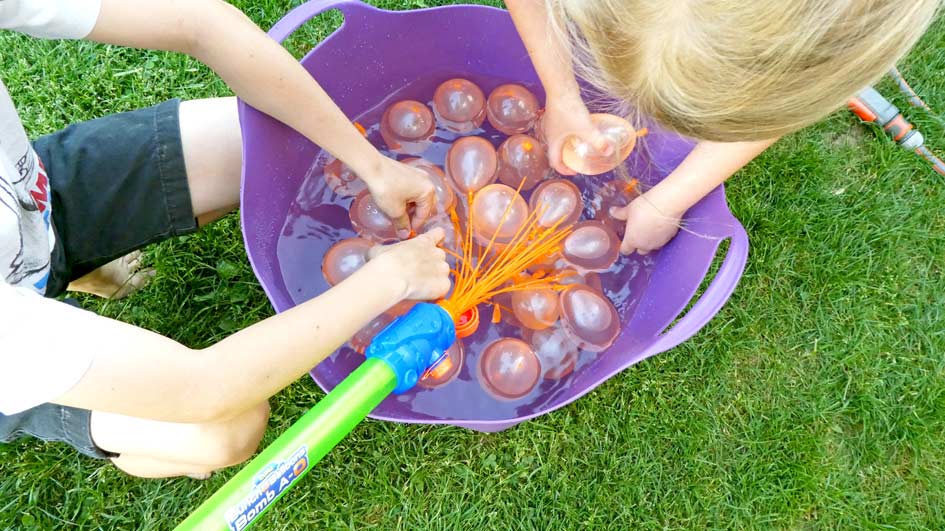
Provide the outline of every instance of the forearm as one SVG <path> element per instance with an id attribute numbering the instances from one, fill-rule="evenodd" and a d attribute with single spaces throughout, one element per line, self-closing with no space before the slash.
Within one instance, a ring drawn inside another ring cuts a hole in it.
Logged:
<path id="1" fill-rule="evenodd" d="M 382 155 L 351 125 L 349 120 L 324 91 L 289 53 L 271 39 L 240 11 L 219 0 L 167 0 L 160 2 L 145 0 L 103 0 L 102 11 L 89 39 L 105 43 L 186 53 L 201 61 L 217 73 L 237 95 L 251 105 L 290 126 L 344 162 L 358 174 L 364 176 L 376 176 Z"/>
<path id="2" fill-rule="evenodd" d="M 75 341 L 81 345 L 95 345 L 97 354 L 90 369 L 78 384 L 56 401 L 65 405 L 173 422 L 199 422 L 233 415 L 260 403 L 295 381 L 337 348 L 372 319 L 402 299 L 404 287 L 370 263 L 327 292 L 292 309 L 255 324 L 203 350 L 195 351 L 157 334 L 116 321 L 101 319 L 95 327 L 87 327 Z"/>
<path id="3" fill-rule="evenodd" d="M 672 173 L 647 193 L 651 200 L 670 213 L 682 214 L 774 143 L 777 139 L 760 141 L 728 143 L 699 142 L 692 151 Z"/>
<path id="4" fill-rule="evenodd" d="M 549 99 L 580 99 L 580 90 L 575 78 L 569 52 L 565 43 L 561 42 L 549 29 L 549 15 L 544 0 L 506 0 L 506 5 Z"/>

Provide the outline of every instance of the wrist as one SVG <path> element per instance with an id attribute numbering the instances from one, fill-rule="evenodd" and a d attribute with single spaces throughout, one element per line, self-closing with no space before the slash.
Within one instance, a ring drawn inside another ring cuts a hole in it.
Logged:
<path id="1" fill-rule="evenodd" d="M 387 308 L 407 299 L 409 284 L 405 279 L 395 273 L 397 266 L 391 252 L 386 252 L 371 259 L 359 272 L 365 271 L 365 277 L 370 277 L 372 286 L 371 291 L 378 294 L 383 300 Z"/>
<path id="2" fill-rule="evenodd" d="M 356 157 L 352 160 L 353 164 L 346 163 L 351 170 L 363 181 L 370 187 L 380 179 L 383 174 L 383 168 L 388 159 L 370 145 L 370 153 L 366 152 Z"/>

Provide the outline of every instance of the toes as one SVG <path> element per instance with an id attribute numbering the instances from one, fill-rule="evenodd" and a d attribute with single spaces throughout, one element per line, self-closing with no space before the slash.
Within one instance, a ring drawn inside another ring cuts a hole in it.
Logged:
<path id="1" fill-rule="evenodd" d="M 123 298 L 147 286 L 156 274 L 156 270 L 152 268 L 136 271 L 109 299 L 115 300 Z"/>
<path id="2" fill-rule="evenodd" d="M 142 259 L 142 252 L 139 250 L 128 254 L 121 258 L 121 262 L 126 266 L 129 273 L 132 273 L 136 271 L 140 268 Z"/>

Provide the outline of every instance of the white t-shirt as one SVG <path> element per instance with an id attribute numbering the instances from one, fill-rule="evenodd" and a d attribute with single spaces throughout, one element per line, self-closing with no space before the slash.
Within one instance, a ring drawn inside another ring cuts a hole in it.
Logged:
<path id="1" fill-rule="evenodd" d="M 52 227 L 49 183 L 42 163 L 32 148 L 6 87 L 0 82 L 0 413 L 12 414 L 49 401 L 69 390 L 84 374 L 90 365 L 94 353 L 85 349 L 69 348 L 68 341 L 50 340 L 50 330 L 60 337 L 69 335 L 69 329 L 95 316 L 56 301 L 43 298 L 49 274 L 51 251 L 56 241 Z M 43 38 L 81 39 L 90 33 L 98 17 L 101 0 L 0 0 L 0 29 L 11 30 Z"/>

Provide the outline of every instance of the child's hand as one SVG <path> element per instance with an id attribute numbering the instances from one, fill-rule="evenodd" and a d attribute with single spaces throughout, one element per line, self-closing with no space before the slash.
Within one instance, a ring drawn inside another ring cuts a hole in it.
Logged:
<path id="1" fill-rule="evenodd" d="M 435 190 L 433 185 L 422 170 L 414 168 L 382 156 L 375 175 L 362 175 L 378 208 L 392 220 L 400 238 L 407 238 L 412 230 L 418 230 L 432 214 L 436 205 Z M 408 208 L 412 204 L 414 208 L 412 218 L 408 213 Z"/>
<path id="2" fill-rule="evenodd" d="M 565 141 L 571 136 L 577 136 L 589 143 L 597 150 L 604 152 L 609 146 L 606 140 L 593 125 L 590 118 L 590 114 L 579 94 L 575 94 L 570 96 L 549 97 L 541 121 L 542 135 L 547 144 L 549 161 L 553 169 L 563 175 L 576 175 L 575 171 L 567 167 L 562 160 L 562 151 Z"/>
<path id="3" fill-rule="evenodd" d="M 671 240 L 679 230 L 682 216 L 685 210 L 679 211 L 666 202 L 661 202 L 659 198 L 646 193 L 635 199 L 625 207 L 613 207 L 609 214 L 617 220 L 626 220 L 626 230 L 620 250 L 624 254 L 630 254 L 634 252 L 644 255 L 663 246 Z"/>
<path id="4" fill-rule="evenodd" d="M 371 249 L 369 265 L 379 267 L 379 272 L 392 282 L 403 282 L 403 300 L 432 300 L 441 298 L 446 295 L 451 285 L 449 278 L 450 267 L 446 260 L 446 253 L 436 245 L 443 239 L 445 233 L 442 228 L 437 228 L 409 240 L 386 246 L 377 246 Z"/>

